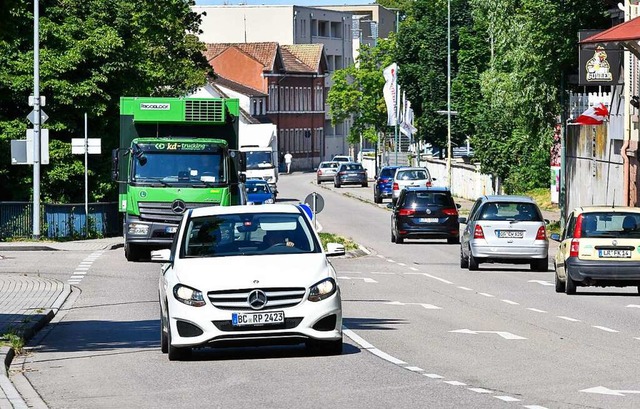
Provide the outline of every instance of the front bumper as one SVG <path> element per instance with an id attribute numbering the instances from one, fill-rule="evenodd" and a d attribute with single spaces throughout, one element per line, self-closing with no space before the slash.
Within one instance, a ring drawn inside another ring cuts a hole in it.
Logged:
<path id="1" fill-rule="evenodd" d="M 581 260 L 576 257 L 568 257 L 565 262 L 565 271 L 570 275 L 571 279 L 584 285 L 608 286 L 640 285 L 640 262 L 634 261 L 589 260 Z"/>
<path id="2" fill-rule="evenodd" d="M 179 347 L 231 346 L 284 344 L 301 343 L 308 340 L 333 341 L 341 339 L 342 335 L 342 311 L 339 291 L 327 299 L 317 302 L 312 302 L 305 299 L 295 306 L 281 309 L 276 308 L 262 311 L 284 311 L 285 323 L 277 326 L 241 327 L 233 326 L 231 322 L 233 312 L 248 312 L 242 311 L 222 310 L 215 307 L 208 302 L 204 307 L 193 307 L 183 304 L 170 296 L 168 303 L 172 345 Z M 330 328 L 326 327 L 330 322 Z"/>
<path id="3" fill-rule="evenodd" d="M 173 241 L 174 233 L 172 231 L 178 228 L 178 225 L 174 224 L 157 222 L 148 222 L 136 220 L 130 220 L 124 224 L 124 233 L 125 243 L 140 245 L 156 248 L 170 248 Z M 148 226 L 148 233 L 145 235 L 129 233 L 129 223 L 134 223 Z"/>

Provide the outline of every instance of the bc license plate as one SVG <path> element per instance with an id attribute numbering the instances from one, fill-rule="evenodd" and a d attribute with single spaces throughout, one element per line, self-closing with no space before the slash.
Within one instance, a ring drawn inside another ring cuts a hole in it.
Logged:
<path id="1" fill-rule="evenodd" d="M 170 226 L 172 227 L 167 227 L 165 228 L 165 232 L 168 233 L 173 234 L 177 232 L 177 226 Z"/>
<path id="2" fill-rule="evenodd" d="M 497 237 L 502 238 L 523 238 L 524 236 L 524 231 L 504 230 L 497 230 Z"/>
<path id="3" fill-rule="evenodd" d="M 272 311 L 274 312 L 254 313 L 232 313 L 232 326 L 258 325 L 264 325 L 279 324 L 284 323 L 284 311 Z"/>
<path id="4" fill-rule="evenodd" d="M 629 250 L 613 249 L 603 249 L 599 250 L 599 257 L 602 258 L 631 258 L 631 251 Z"/>

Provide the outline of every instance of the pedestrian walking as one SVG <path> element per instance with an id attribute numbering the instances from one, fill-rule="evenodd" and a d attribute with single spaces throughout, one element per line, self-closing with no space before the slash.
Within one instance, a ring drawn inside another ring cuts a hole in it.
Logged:
<path id="1" fill-rule="evenodd" d="M 284 157 L 287 170 L 287 174 L 290 174 L 290 170 L 292 161 L 292 155 L 288 150 Z"/>

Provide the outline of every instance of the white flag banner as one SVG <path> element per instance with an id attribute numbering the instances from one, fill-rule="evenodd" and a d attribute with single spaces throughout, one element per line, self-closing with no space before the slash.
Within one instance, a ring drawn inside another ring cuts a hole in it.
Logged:
<path id="1" fill-rule="evenodd" d="M 385 81 L 385 84 L 383 88 L 383 95 L 386 104 L 388 116 L 388 120 L 387 124 L 390 126 L 394 126 L 398 124 L 397 112 L 398 108 L 397 87 L 397 64 L 393 63 L 384 69 L 383 73 Z"/>
<path id="2" fill-rule="evenodd" d="M 413 125 L 414 118 L 413 111 L 411 107 L 411 103 L 406 99 L 406 95 L 403 91 L 403 97 L 402 112 L 400 117 L 401 119 L 400 131 L 405 135 L 411 138 L 412 136 L 417 130 Z"/>

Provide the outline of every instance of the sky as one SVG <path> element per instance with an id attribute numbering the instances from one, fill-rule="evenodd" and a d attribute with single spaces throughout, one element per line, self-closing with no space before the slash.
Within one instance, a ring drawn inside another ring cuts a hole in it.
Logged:
<path id="1" fill-rule="evenodd" d="M 196 5 L 237 5 L 241 4 L 246 5 L 289 5 L 306 6 L 341 5 L 356 5 L 371 4 L 375 2 L 375 0 L 195 0 Z"/>

